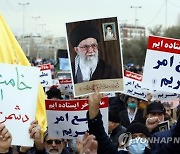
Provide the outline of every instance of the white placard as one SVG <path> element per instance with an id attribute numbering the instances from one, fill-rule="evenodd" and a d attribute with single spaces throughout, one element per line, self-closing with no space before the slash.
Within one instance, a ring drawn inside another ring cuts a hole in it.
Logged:
<path id="1" fill-rule="evenodd" d="M 0 123 L 5 124 L 5 125 L 12 135 L 13 140 L 12 141 L 12 145 L 31 146 L 33 146 L 34 143 L 32 139 L 30 139 L 29 129 L 31 121 L 35 120 L 37 98 L 39 79 L 39 71 L 37 68 L 33 67 L 5 64 L 0 64 Z"/>
<path id="2" fill-rule="evenodd" d="M 46 100 L 47 121 L 48 123 L 48 132 L 51 137 L 56 138 L 72 139 L 73 138 L 82 138 L 84 133 L 88 130 L 88 126 L 87 121 L 86 114 L 88 110 L 88 100 L 82 99 L 80 100 L 76 99 L 74 100 Z M 108 132 L 108 99 L 109 98 L 105 97 L 101 99 L 100 107 L 101 113 L 103 117 L 103 122 L 105 129 L 106 132 Z"/>
<path id="3" fill-rule="evenodd" d="M 129 71 L 125 71 L 124 76 L 124 91 L 122 93 L 135 97 L 140 99 L 147 100 L 146 97 L 148 93 L 151 93 L 153 95 L 152 100 L 157 100 L 164 101 L 173 100 L 178 98 L 178 94 L 174 93 L 171 93 L 154 90 L 151 90 L 147 88 L 142 88 L 142 78 L 143 76 L 139 74 L 134 73 Z"/>
<path id="4" fill-rule="evenodd" d="M 179 78 L 180 72 L 180 40 L 153 36 L 150 36 L 149 39 L 148 44 L 148 48 L 147 50 L 145 63 L 143 76 L 143 80 L 142 82 L 144 87 L 151 89 L 155 89 L 159 91 L 162 91 L 179 94 L 180 92 L 180 82 Z"/>

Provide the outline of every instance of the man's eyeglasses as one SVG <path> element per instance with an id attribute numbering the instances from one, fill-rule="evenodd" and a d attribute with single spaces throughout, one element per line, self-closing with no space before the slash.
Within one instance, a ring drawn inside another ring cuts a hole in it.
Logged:
<path id="1" fill-rule="evenodd" d="M 79 46 L 78 47 L 83 49 L 84 50 L 89 50 L 90 47 L 92 47 L 94 51 L 95 50 L 98 48 L 98 44 L 94 43 L 94 44 Z"/>
<path id="2" fill-rule="evenodd" d="M 54 141 L 55 143 L 56 144 L 61 144 L 62 141 L 58 139 L 54 140 L 48 140 L 45 142 L 49 145 L 53 144 Z"/>

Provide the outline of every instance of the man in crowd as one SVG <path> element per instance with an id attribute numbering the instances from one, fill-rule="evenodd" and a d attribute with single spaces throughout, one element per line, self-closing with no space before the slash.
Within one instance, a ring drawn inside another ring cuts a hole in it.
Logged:
<path id="1" fill-rule="evenodd" d="M 171 115 L 172 115 L 172 112 L 170 104 L 167 102 L 163 102 L 165 103 L 162 103 L 164 107 L 166 112 L 165 113 L 165 119 L 164 117 L 165 121 L 168 120 L 169 122 L 170 127 L 172 127 L 176 121 L 176 119 L 175 121 Z"/>
<path id="2" fill-rule="evenodd" d="M 118 150 L 119 143 L 118 138 L 119 140 L 119 137 L 121 134 L 126 132 L 126 128 L 122 126 L 120 121 L 119 112 L 115 110 L 109 110 L 109 118 L 108 127 L 108 131 L 110 135 L 110 138 L 113 143 L 116 147 Z"/>
<path id="3" fill-rule="evenodd" d="M 124 110 L 120 112 L 120 117 L 121 125 L 127 128 L 134 120 L 144 124 L 145 122 L 143 116 L 143 110 L 138 108 L 139 99 L 138 98 L 127 95 L 125 98 L 125 101 L 124 101 L 127 105 L 127 109 Z"/>
<path id="4" fill-rule="evenodd" d="M 146 125 L 151 133 L 154 134 L 152 133 L 158 132 L 160 131 L 158 127 L 159 123 L 163 122 L 164 121 L 165 111 L 166 113 L 164 106 L 160 103 L 162 102 L 154 102 L 156 101 L 153 102 L 147 106 L 146 111 Z M 153 128 L 149 127 L 149 123 L 151 127 L 152 125 L 152 127 Z"/>
<path id="5" fill-rule="evenodd" d="M 119 78 L 120 74 L 117 73 L 113 67 L 106 63 L 103 59 L 99 58 L 99 52 L 98 43 L 100 40 L 100 34 L 96 27 L 92 24 L 87 23 L 83 23 L 76 26 L 72 31 L 70 35 L 70 42 L 76 53 L 76 56 L 74 61 L 72 64 L 72 68 L 74 83 L 79 83 L 87 81 L 95 80 L 100 79 L 106 79 Z"/>
<path id="6" fill-rule="evenodd" d="M 65 146 L 65 143 L 63 139 L 55 138 L 51 138 L 48 134 L 48 130 L 46 130 L 44 134 L 44 145 L 45 151 L 49 154 L 70 154 L 68 150 Z"/>

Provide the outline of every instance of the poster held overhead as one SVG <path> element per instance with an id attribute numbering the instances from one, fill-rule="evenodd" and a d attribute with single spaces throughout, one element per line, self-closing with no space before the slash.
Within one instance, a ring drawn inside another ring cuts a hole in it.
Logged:
<path id="1" fill-rule="evenodd" d="M 74 95 L 75 97 L 89 94 L 93 92 L 93 85 L 96 84 L 101 92 L 118 92 L 123 89 L 122 66 L 120 42 L 118 26 L 118 21 L 116 17 L 110 18 L 105 18 L 90 20 L 81 21 L 77 22 L 66 23 L 67 34 L 68 40 L 68 45 L 69 49 L 68 51 L 71 64 L 71 69 L 72 79 L 74 87 Z M 104 40 L 105 32 L 105 28 L 108 23 L 113 26 L 113 31 L 115 34 L 116 39 L 108 39 L 108 41 Z"/>

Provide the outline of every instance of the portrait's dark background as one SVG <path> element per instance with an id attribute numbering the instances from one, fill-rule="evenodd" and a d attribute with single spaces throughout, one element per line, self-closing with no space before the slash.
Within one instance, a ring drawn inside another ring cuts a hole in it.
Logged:
<path id="1" fill-rule="evenodd" d="M 73 48 L 70 43 L 70 37 L 69 37 L 71 32 L 78 24 L 86 22 L 86 23 L 90 23 L 95 25 L 99 31 L 100 33 L 100 39 L 98 43 L 99 57 L 103 59 L 104 59 L 104 61 L 112 66 L 113 66 L 120 76 L 122 79 L 122 67 L 121 60 L 120 47 L 119 33 L 117 19 L 118 18 L 114 17 L 112 18 L 104 18 L 91 20 L 81 21 L 76 22 L 66 23 L 67 34 L 68 40 L 69 50 L 71 61 L 71 62 L 74 61 L 74 56 L 75 58 L 76 54 Z M 115 24 L 117 40 L 105 41 L 104 40 L 102 23 L 107 23 L 109 22 L 115 22 Z"/>

